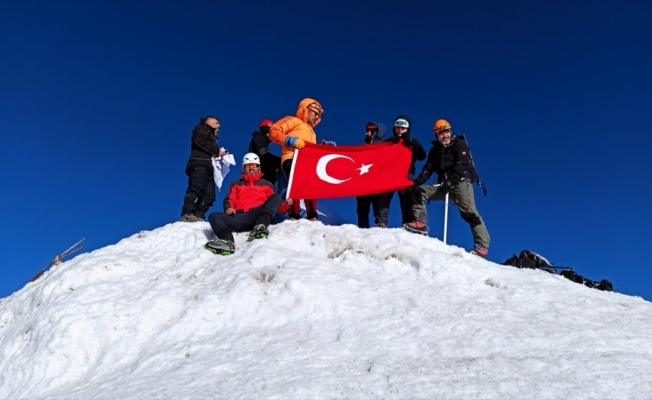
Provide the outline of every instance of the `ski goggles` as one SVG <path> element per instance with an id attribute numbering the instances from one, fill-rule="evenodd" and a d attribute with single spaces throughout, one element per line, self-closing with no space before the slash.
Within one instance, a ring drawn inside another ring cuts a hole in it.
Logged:
<path id="1" fill-rule="evenodd" d="M 394 122 L 393 126 L 396 127 L 409 128 L 409 123 L 407 120 L 403 119 L 399 119 L 395 121 Z"/>

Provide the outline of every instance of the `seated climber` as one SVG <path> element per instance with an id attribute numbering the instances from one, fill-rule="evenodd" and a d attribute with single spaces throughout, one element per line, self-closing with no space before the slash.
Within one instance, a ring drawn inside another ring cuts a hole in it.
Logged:
<path id="1" fill-rule="evenodd" d="M 281 199 L 270 182 L 262 178 L 259 157 L 253 153 L 247 153 L 243 159 L 243 172 L 241 178 L 231 183 L 223 201 L 224 212 L 212 212 L 208 217 L 209 222 L 217 238 L 206 243 L 205 248 L 215 254 L 228 255 L 235 252 L 233 232 L 244 232 L 250 229 L 249 240 L 265 238 L 269 235 L 268 226 L 271 222 L 281 203 Z"/>

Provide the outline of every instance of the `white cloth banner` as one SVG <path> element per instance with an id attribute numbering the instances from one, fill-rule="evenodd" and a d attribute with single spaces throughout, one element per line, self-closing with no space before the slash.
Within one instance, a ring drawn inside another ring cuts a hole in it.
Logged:
<path id="1" fill-rule="evenodd" d="M 230 166 L 236 165 L 235 159 L 232 154 L 226 154 L 221 157 L 212 157 L 212 162 L 214 169 L 214 176 L 215 184 L 220 191 L 224 180 L 224 178 L 227 174 L 229 172 Z M 224 151 L 224 148 L 219 149 Z"/>

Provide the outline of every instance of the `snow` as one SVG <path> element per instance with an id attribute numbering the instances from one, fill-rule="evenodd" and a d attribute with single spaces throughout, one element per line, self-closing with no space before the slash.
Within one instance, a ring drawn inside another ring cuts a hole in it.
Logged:
<path id="1" fill-rule="evenodd" d="M 236 235 L 237 254 L 217 257 L 201 247 L 213 236 L 208 223 L 175 223 L 150 231 L 140 232 L 113 245 L 79 256 L 56 267 L 11 296 L 0 300 L 0 399 L 29 398 L 272 398 L 295 399 L 318 398 L 500 398 L 619 398 L 652 399 L 652 304 L 637 297 L 595 290 L 540 270 L 523 270 L 491 263 L 434 239 L 396 229 L 360 229 L 351 225 L 335 227 L 302 220 L 272 225 L 270 239 L 245 242 L 246 234 Z"/>

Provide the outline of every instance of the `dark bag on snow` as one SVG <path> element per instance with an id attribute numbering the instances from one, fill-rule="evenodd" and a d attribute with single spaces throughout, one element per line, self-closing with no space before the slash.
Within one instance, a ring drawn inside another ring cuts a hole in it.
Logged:
<path id="1" fill-rule="evenodd" d="M 571 270 L 563 271 L 559 274 L 574 282 L 582 284 L 590 288 L 594 288 L 603 291 L 613 291 L 613 286 L 611 282 L 605 279 L 598 282 L 585 278 Z"/>
<path id="2" fill-rule="evenodd" d="M 574 272 L 572 268 L 568 267 L 556 267 L 544 257 L 530 250 L 522 250 L 518 256 L 514 255 L 502 264 L 512 266 L 519 268 L 540 269 L 553 273 L 554 273 L 559 269 L 565 269 L 559 274 L 572 281 L 582 284 L 590 288 L 594 288 L 603 291 L 613 291 L 613 286 L 611 282 L 605 279 L 598 282 L 586 278 Z"/>
<path id="3" fill-rule="evenodd" d="M 539 268 L 552 267 L 552 264 L 544 257 L 532 251 L 528 250 L 522 250 L 518 256 L 514 255 L 503 263 L 503 265 L 507 265 L 514 266 L 518 268 L 524 268 L 535 269 Z"/>

